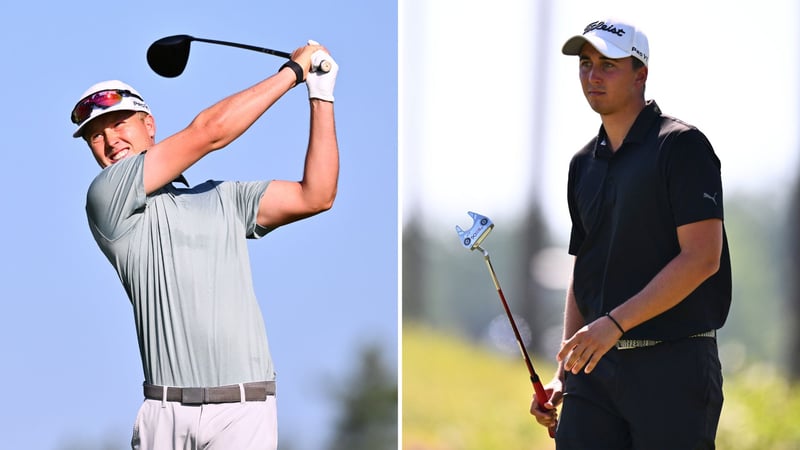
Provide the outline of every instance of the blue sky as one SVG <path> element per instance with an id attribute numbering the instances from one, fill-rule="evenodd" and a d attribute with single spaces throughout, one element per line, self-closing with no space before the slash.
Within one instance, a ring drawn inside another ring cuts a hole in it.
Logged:
<path id="1" fill-rule="evenodd" d="M 96 246 L 87 227 L 84 206 L 86 188 L 99 169 L 82 140 L 72 139 L 69 112 L 85 88 L 102 79 L 120 79 L 134 86 L 152 107 L 161 139 L 185 127 L 201 109 L 274 73 L 284 61 L 270 55 L 194 42 L 184 75 L 173 79 L 159 77 L 146 66 L 145 50 L 156 39 L 177 33 L 240 42 L 290 51 L 313 38 L 328 47 L 340 66 L 335 94 L 341 168 L 338 198 L 332 211 L 278 230 L 250 246 L 255 282 L 278 374 L 280 438 L 300 449 L 316 449 L 329 432 L 336 408 L 331 394 L 353 369 L 362 344 L 380 344 L 390 368 L 397 366 L 397 7 L 395 2 L 289 2 L 231 1 L 143 2 L 17 3 L 5 9 L 0 30 L 4 72 L 0 118 L 7 141 L 0 163 L 7 192 L 0 235 L 2 249 L 0 337 L 3 366 L 0 376 L 7 407 L 2 414 L 3 448 L 53 449 L 61 442 L 83 437 L 112 440 L 125 446 L 141 399 L 142 374 L 130 306 L 114 271 Z M 195 165 L 185 174 L 192 184 L 211 179 L 299 179 L 307 140 L 308 114 L 306 87 L 300 86 L 286 95 L 239 140 Z"/>

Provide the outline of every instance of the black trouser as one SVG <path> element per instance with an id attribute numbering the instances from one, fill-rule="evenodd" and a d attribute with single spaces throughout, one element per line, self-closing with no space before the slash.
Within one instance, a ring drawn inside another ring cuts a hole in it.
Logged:
<path id="1" fill-rule="evenodd" d="M 723 402 L 721 369 L 715 338 L 685 338 L 648 347 L 624 350 L 611 349 L 601 360 L 591 374 L 566 375 L 565 395 L 556 436 L 557 449 L 562 450 L 659 450 L 703 450 L 715 448 L 714 440 Z"/>

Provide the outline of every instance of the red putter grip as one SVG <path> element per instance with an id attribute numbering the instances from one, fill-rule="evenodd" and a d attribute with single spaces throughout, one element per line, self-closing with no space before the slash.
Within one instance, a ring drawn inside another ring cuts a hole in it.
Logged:
<path id="1" fill-rule="evenodd" d="M 548 397 L 540 381 L 532 378 L 532 382 L 536 396 L 537 403 L 541 410 L 546 410 L 544 405 Z M 553 426 L 548 428 L 549 435 L 552 439 L 555 437 L 555 426 Z"/>

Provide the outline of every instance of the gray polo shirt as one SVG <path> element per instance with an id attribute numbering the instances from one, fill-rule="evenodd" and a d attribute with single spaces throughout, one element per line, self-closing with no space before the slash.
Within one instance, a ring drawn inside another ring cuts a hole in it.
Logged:
<path id="1" fill-rule="evenodd" d="M 145 195 L 143 180 L 144 154 L 121 161 L 103 170 L 88 188 L 86 209 L 90 228 L 97 243 L 116 270 L 132 304 L 145 380 L 149 384 L 188 387 L 205 387 L 275 379 L 275 375 L 262 316 L 253 288 L 246 238 L 256 238 L 256 218 L 259 201 L 269 182 L 233 182 L 209 181 L 188 189 L 178 188 L 170 184 L 149 195 Z"/>

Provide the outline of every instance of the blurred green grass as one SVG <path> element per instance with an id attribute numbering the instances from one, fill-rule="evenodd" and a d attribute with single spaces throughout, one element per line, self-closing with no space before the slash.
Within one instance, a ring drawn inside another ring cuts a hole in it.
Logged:
<path id="1" fill-rule="evenodd" d="M 402 346 L 402 449 L 407 450 L 465 450 L 508 449 L 545 450 L 555 448 L 544 427 L 539 426 L 528 412 L 532 390 L 525 366 L 521 359 L 499 355 L 451 336 L 420 325 L 406 323 L 403 327 Z M 734 375 L 726 375 L 724 387 L 725 402 L 718 432 L 717 448 L 729 450 L 800 450 L 800 387 L 791 385 L 769 366 L 753 366 Z M 555 368 L 551 361 L 545 361 L 533 355 L 535 367 L 544 382 L 549 380 Z"/>
<path id="2" fill-rule="evenodd" d="M 533 392 L 524 363 L 520 358 L 511 358 L 494 354 L 478 347 L 468 345 L 454 337 L 435 332 L 427 328 L 407 324 L 403 326 L 402 377 L 402 426 L 403 450 L 553 449 L 554 445 L 545 428 L 538 425 L 529 413 L 530 401 Z M 555 368 L 533 360 L 537 371 L 543 379 L 549 379 Z"/>

